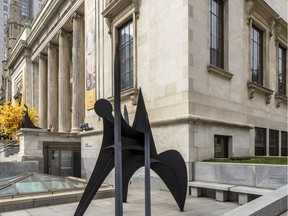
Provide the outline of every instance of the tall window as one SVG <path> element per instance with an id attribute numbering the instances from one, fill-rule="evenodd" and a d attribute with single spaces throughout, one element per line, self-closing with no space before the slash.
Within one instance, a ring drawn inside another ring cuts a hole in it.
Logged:
<path id="1" fill-rule="evenodd" d="M 283 131 L 281 133 L 281 156 L 288 156 L 288 146 L 287 142 L 288 138 L 288 133 Z"/>
<path id="2" fill-rule="evenodd" d="M 263 33 L 260 29 L 253 25 L 252 28 L 252 82 L 254 82 L 263 85 Z"/>
<path id="3" fill-rule="evenodd" d="M 281 46 L 279 46 L 278 51 L 278 92 L 282 94 L 286 95 L 286 49 Z"/>
<path id="4" fill-rule="evenodd" d="M 269 130 L 269 156 L 279 156 L 279 135 L 277 130 Z"/>
<path id="5" fill-rule="evenodd" d="M 255 156 L 266 156 L 266 129 L 264 128 L 255 128 Z"/>
<path id="6" fill-rule="evenodd" d="M 124 25 L 120 28 L 119 29 L 119 55 L 120 63 L 121 83 L 121 89 L 122 91 L 133 87 L 133 22 L 131 21 Z"/>
<path id="7" fill-rule="evenodd" d="M 211 64 L 220 68 L 223 68 L 223 39 L 223 0 L 211 0 L 210 3 L 210 64 Z"/>

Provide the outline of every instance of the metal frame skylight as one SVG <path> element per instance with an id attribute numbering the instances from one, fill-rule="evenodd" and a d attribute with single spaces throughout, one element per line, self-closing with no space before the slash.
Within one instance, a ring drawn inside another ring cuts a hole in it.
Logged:
<path id="1" fill-rule="evenodd" d="M 64 191 L 84 189 L 86 186 L 86 180 L 76 179 L 78 178 L 64 177 L 56 176 L 32 172 L 34 173 L 27 173 L 20 175 L 8 178 L 0 179 L 0 198 L 5 197 L 9 197 L 20 196 L 38 193 L 52 193 L 60 191 Z"/>

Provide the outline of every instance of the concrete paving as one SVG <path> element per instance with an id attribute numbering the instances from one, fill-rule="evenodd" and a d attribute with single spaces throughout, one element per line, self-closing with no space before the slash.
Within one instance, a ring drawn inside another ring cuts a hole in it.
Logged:
<path id="1" fill-rule="evenodd" d="M 171 194 L 166 191 L 152 190 L 151 193 L 152 206 L 151 210 L 153 215 L 176 216 L 220 216 L 240 206 L 234 202 L 218 202 L 211 198 L 202 197 L 200 198 L 195 198 L 188 195 L 187 196 L 184 212 L 180 212 Z M 69 203 L 71 204 L 66 204 L 43 207 L 23 210 L 6 212 L 0 214 L 2 216 L 73 216 L 73 215 L 78 203 Z M 128 202 L 123 204 L 123 216 L 145 216 L 145 211 L 144 189 L 130 189 L 128 196 Z M 85 216 L 93 216 L 97 215 L 102 216 L 112 216 L 116 214 L 114 213 L 115 207 L 115 198 L 107 198 L 103 199 L 93 200 L 90 205 L 85 214 Z"/>

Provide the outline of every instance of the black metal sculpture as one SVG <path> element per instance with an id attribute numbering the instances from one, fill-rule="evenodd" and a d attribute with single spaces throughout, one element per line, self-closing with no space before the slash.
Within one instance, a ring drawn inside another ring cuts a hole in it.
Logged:
<path id="1" fill-rule="evenodd" d="M 21 124 L 22 129 L 23 128 L 27 128 L 42 129 L 34 125 L 30 118 L 28 114 L 28 106 L 27 108 L 26 104 L 24 104 L 24 112 Z"/>
<path id="2" fill-rule="evenodd" d="M 147 112 L 145 106 L 141 90 L 140 88 L 139 92 L 138 103 L 135 118 L 132 127 L 128 125 L 121 115 L 121 130 L 122 152 L 122 160 L 123 192 L 123 202 L 127 201 L 128 184 L 132 176 L 140 167 L 144 166 L 144 135 L 148 132 L 150 143 L 149 142 L 150 147 L 151 169 L 159 175 L 159 176 L 167 186 L 177 203 L 181 211 L 183 211 L 186 197 L 187 187 L 187 172 L 185 163 L 180 153 L 175 150 L 170 150 L 157 154 L 156 148 L 154 142 L 147 116 Z M 96 193 L 107 176 L 114 167 L 114 118 L 112 114 L 112 106 L 108 100 L 100 99 L 95 104 L 94 109 L 97 114 L 98 115 L 103 118 L 104 131 L 102 144 L 98 159 L 87 186 L 77 208 L 75 215 L 83 215 Z"/>
<path id="3" fill-rule="evenodd" d="M 141 89 L 139 91 L 137 107 L 134 121 L 132 127 L 129 124 L 127 108 L 124 106 L 124 113 L 125 121 L 120 113 L 120 75 L 118 53 L 118 44 L 115 50 L 114 79 L 115 86 L 114 89 L 114 107 L 115 119 L 112 114 L 112 106 L 109 101 L 103 99 L 97 100 L 94 106 L 94 110 L 98 116 L 102 117 L 103 121 L 103 137 L 101 149 L 95 166 L 89 181 L 75 212 L 74 216 L 82 216 L 85 212 L 104 180 L 115 166 L 115 216 L 122 216 L 123 212 L 122 203 L 127 201 L 128 187 L 130 179 L 137 170 L 145 164 L 145 216 L 151 216 L 150 179 L 150 167 L 161 178 L 171 192 L 181 211 L 183 211 L 186 197 L 187 187 L 187 172 L 184 160 L 178 151 L 174 150 L 169 150 L 158 154 L 155 146 Z"/>

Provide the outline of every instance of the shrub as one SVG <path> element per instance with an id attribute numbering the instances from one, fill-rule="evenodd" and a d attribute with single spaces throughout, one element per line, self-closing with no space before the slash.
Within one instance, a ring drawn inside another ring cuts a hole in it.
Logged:
<path id="1" fill-rule="evenodd" d="M 24 112 L 24 105 L 22 102 L 21 104 L 17 101 L 15 101 L 13 105 L 9 102 L 7 102 L 0 106 L 0 137 L 5 137 L 9 139 L 16 139 L 16 132 L 21 128 L 21 124 Z M 37 113 L 35 109 L 28 106 L 28 113 L 31 120 L 36 126 L 39 118 Z"/>

